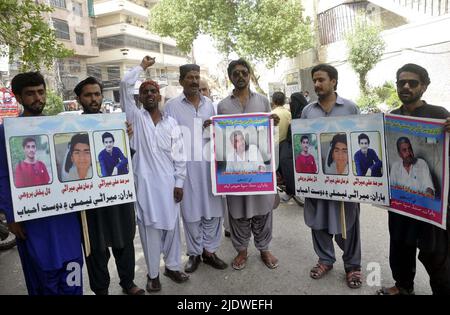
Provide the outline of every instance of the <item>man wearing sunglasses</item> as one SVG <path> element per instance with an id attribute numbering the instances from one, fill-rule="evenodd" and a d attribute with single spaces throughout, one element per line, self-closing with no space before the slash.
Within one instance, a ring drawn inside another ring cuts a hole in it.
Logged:
<path id="1" fill-rule="evenodd" d="M 394 213 L 389 211 L 390 253 L 390 267 L 396 284 L 388 289 L 384 287 L 376 292 L 380 295 L 414 295 L 414 281 L 416 266 L 416 252 L 419 248 L 419 259 L 425 267 L 430 277 L 430 283 L 433 294 L 438 295 L 450 295 L 450 260 L 449 211 L 447 215 L 447 231 L 427 223 Z M 417 64 L 406 64 L 397 71 L 397 92 L 402 103 L 401 107 L 392 111 L 393 114 L 442 119 L 447 119 L 445 128 L 448 133 L 450 130 L 450 114 L 445 108 L 428 104 L 422 100 L 422 96 L 430 83 L 430 79 L 427 70 Z"/>
<path id="2" fill-rule="evenodd" d="M 272 213 L 275 203 L 275 194 L 261 195 L 227 196 L 231 237 L 233 245 L 238 252 L 232 263 L 232 267 L 237 270 L 243 269 L 246 265 L 247 261 L 247 249 L 252 232 L 256 248 L 260 251 L 261 259 L 268 268 L 273 269 L 278 267 L 278 259 L 273 255 L 269 249 L 270 242 L 272 238 Z M 249 64 L 244 59 L 239 59 L 231 62 L 228 67 L 228 75 L 234 87 L 233 93 L 221 101 L 218 105 L 218 115 L 231 114 L 237 114 L 259 112 L 272 112 L 268 99 L 264 96 L 250 90 L 250 79 L 251 69 Z M 276 126 L 279 121 L 279 117 L 275 114 L 272 114 Z"/>

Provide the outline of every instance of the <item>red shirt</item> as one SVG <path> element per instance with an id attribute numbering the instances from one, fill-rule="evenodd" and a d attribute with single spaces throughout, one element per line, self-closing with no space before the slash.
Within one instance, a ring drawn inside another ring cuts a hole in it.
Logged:
<path id="1" fill-rule="evenodd" d="M 299 173 L 308 173 L 313 174 L 317 173 L 317 167 L 314 158 L 311 154 L 306 155 L 299 154 L 296 159 L 295 164 L 296 172 Z"/>
<path id="2" fill-rule="evenodd" d="M 45 165 L 42 161 L 38 161 L 35 163 L 29 163 L 22 161 L 16 167 L 14 177 L 15 186 L 18 188 L 34 186 L 49 184 L 50 178 Z"/>

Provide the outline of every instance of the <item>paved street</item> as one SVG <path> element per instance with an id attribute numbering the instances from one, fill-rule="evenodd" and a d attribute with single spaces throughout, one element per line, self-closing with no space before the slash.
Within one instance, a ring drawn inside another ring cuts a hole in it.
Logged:
<path id="1" fill-rule="evenodd" d="M 312 246 L 310 229 L 304 224 L 303 215 L 303 208 L 297 206 L 296 202 L 291 201 L 286 204 L 282 204 L 274 213 L 274 236 L 271 248 L 280 261 L 279 266 L 276 270 L 269 270 L 262 262 L 259 257 L 259 253 L 254 247 L 253 242 L 249 247 L 249 258 L 246 269 L 239 271 L 235 271 L 230 267 L 222 271 L 218 271 L 207 265 L 201 264 L 198 270 L 193 274 L 188 282 L 180 285 L 161 275 L 162 291 L 156 294 L 187 295 L 206 295 L 210 294 L 225 295 L 239 295 L 243 294 L 262 295 L 306 295 L 317 294 L 372 295 L 379 287 L 366 284 L 367 268 L 368 264 L 375 263 L 380 267 L 382 285 L 389 285 L 393 284 L 388 262 L 388 250 L 389 240 L 387 226 L 387 211 L 367 205 L 362 205 L 361 216 L 361 223 L 364 282 L 362 289 L 353 290 L 347 287 L 344 280 L 345 275 L 341 258 L 342 253 L 336 244 L 336 255 L 338 259 L 332 271 L 320 280 L 314 280 L 309 277 L 309 269 L 318 261 Z M 26 294 L 26 290 L 17 249 L 0 252 L 0 294 Z M 137 234 L 135 239 L 136 251 L 136 277 L 135 281 L 140 287 L 145 287 L 146 279 L 146 269 L 144 256 L 140 244 L 139 236 Z M 416 294 L 431 294 L 428 282 L 428 277 L 422 265 L 418 263 L 415 288 Z M 217 254 L 229 264 L 236 254 L 229 239 L 225 238 Z M 110 262 L 111 278 L 110 294 L 122 294 L 118 284 L 119 280 L 115 270 L 113 257 Z M 84 267 L 84 294 L 93 294 L 89 289 L 86 271 Z M 187 261 L 187 256 L 183 256 L 183 263 Z M 164 265 L 161 260 L 162 271 Z"/>

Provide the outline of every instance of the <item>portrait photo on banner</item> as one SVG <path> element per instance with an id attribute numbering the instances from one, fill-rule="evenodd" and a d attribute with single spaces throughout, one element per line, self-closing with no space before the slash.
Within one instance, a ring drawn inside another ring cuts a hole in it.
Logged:
<path id="1" fill-rule="evenodd" d="M 97 173 L 99 177 L 103 177 L 116 176 L 128 174 L 129 170 L 128 163 L 128 158 L 129 154 L 126 145 L 126 134 L 121 130 L 106 130 L 104 131 L 94 131 L 93 136 L 95 149 L 96 165 Z"/>
<path id="2" fill-rule="evenodd" d="M 18 136 L 9 138 L 9 143 L 12 165 L 14 186 L 17 188 L 31 187 L 51 184 L 53 180 L 49 142 L 48 135 L 29 135 L 25 136 Z"/>
<path id="3" fill-rule="evenodd" d="M 351 142 L 352 170 L 355 176 L 370 177 L 379 177 L 383 176 L 383 148 L 381 144 L 381 134 L 377 131 L 364 131 L 362 132 L 353 132 L 350 134 Z"/>
<path id="4" fill-rule="evenodd" d="M 275 161 L 273 157 L 273 130 L 268 115 L 247 114 L 245 115 L 217 116 L 213 117 L 214 130 L 213 135 L 213 156 L 212 171 L 214 191 L 217 193 L 243 194 L 249 192 L 262 193 L 266 191 L 273 191 L 276 187 L 274 181 L 274 175 Z"/>
<path id="5" fill-rule="evenodd" d="M 442 122 L 440 123 L 427 119 L 399 117 L 391 115 L 386 118 L 386 139 L 389 161 L 389 176 L 391 195 L 391 204 L 390 208 L 400 211 L 404 214 L 421 218 L 428 222 L 442 224 L 445 217 L 447 198 L 448 173 L 446 171 L 448 160 L 448 145 Z"/>
<path id="6" fill-rule="evenodd" d="M 295 167 L 295 172 L 298 173 L 313 174 L 317 174 L 319 165 L 318 152 L 318 145 L 317 138 L 316 134 L 313 133 L 309 134 L 293 134 L 293 144 Z"/>
<path id="7" fill-rule="evenodd" d="M 320 134 L 320 138 L 321 146 L 322 157 L 323 173 L 327 175 L 349 175 L 349 156 L 348 158 L 349 151 L 347 137 L 346 133 L 338 132 L 340 133 L 324 133 Z"/>
<path id="8" fill-rule="evenodd" d="M 66 182 L 90 179 L 93 177 L 91 150 L 91 144 L 88 132 L 78 132 L 74 133 L 69 133 L 55 134 L 54 137 L 55 152 L 56 158 L 56 163 L 58 171 L 58 177 L 61 182 Z"/>

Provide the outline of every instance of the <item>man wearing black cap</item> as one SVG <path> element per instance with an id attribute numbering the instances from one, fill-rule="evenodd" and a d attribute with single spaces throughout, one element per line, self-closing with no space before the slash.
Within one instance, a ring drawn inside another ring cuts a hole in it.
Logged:
<path id="1" fill-rule="evenodd" d="M 168 101 L 165 108 L 166 113 L 176 119 L 179 125 L 189 129 L 190 136 L 184 133 L 184 139 L 187 156 L 187 174 L 184 189 L 185 193 L 181 205 L 181 209 L 189 259 L 185 267 L 185 271 L 190 273 L 196 270 L 201 261 L 217 269 L 227 269 L 227 264 L 220 259 L 216 254 L 221 242 L 221 229 L 224 211 L 221 198 L 212 194 L 210 163 L 202 150 L 206 147 L 207 139 L 202 135 L 204 121 L 215 115 L 214 107 L 211 100 L 201 94 L 199 90 L 200 82 L 200 66 L 193 64 L 187 64 L 180 67 L 180 83 L 183 87 L 183 92 L 179 96 Z"/>

